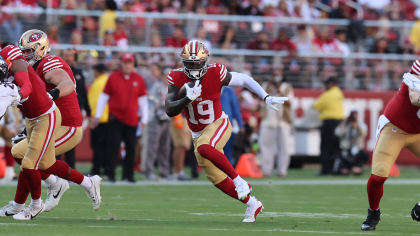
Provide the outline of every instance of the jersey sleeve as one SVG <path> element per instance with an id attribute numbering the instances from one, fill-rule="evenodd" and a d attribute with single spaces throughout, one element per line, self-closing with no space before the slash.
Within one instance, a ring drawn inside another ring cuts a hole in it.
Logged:
<path id="1" fill-rule="evenodd" d="M 13 45 L 9 45 L 1 50 L 0 52 L 0 56 L 8 63 L 9 67 L 11 66 L 11 62 L 16 59 L 20 58 L 25 60 L 19 47 Z"/>
<path id="2" fill-rule="evenodd" d="M 115 72 L 111 74 L 108 79 L 104 88 L 103 93 L 108 94 L 106 95 L 111 95 L 112 93 L 112 85 L 113 77 L 115 76 Z"/>
<path id="3" fill-rule="evenodd" d="M 226 77 L 227 73 L 227 69 L 226 68 L 223 64 L 217 63 L 216 62 L 216 67 L 219 71 L 219 78 L 222 83 Z"/>
<path id="4" fill-rule="evenodd" d="M 39 65 L 37 70 L 43 74 L 44 74 L 54 69 L 64 67 L 64 63 L 63 63 L 61 58 L 55 56 L 51 56 L 41 61 L 40 65 Z"/>
<path id="5" fill-rule="evenodd" d="M 179 69 L 173 70 L 172 70 L 167 77 L 167 81 L 169 85 L 173 85 L 179 87 L 177 88 L 181 88 L 184 84 L 181 77 L 184 73 L 182 68 Z"/>

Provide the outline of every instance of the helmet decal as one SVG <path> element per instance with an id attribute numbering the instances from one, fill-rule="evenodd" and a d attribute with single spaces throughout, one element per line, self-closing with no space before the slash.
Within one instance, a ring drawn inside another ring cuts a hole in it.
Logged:
<path id="1" fill-rule="evenodd" d="M 29 38 L 29 42 L 34 42 L 40 39 L 42 36 L 40 33 L 33 33 Z"/>

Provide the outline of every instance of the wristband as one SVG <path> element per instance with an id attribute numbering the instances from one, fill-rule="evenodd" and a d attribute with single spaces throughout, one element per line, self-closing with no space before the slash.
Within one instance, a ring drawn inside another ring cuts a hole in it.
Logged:
<path id="1" fill-rule="evenodd" d="M 263 99 L 265 103 L 266 99 L 271 95 L 266 95 L 268 96 L 264 97 L 264 99 Z"/>
<path id="2" fill-rule="evenodd" d="M 58 98 L 60 94 L 60 90 L 58 88 L 54 88 L 54 89 L 47 91 L 51 96 L 53 100 L 57 99 Z"/>

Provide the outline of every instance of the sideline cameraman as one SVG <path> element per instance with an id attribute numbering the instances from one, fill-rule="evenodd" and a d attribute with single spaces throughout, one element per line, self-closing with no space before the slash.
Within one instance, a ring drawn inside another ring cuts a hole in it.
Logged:
<path id="1" fill-rule="evenodd" d="M 364 149 L 364 144 L 365 138 L 367 134 L 367 126 L 365 123 L 358 121 L 358 113 L 356 110 L 352 110 L 348 118 L 342 122 L 340 124 L 335 130 L 335 135 L 340 138 L 341 158 L 337 158 L 334 164 L 334 168 L 333 172 L 337 174 L 341 174 L 345 175 L 349 174 L 350 170 L 355 175 L 359 175 L 363 173 L 363 164 L 367 161 L 368 157 L 367 153 Z"/>

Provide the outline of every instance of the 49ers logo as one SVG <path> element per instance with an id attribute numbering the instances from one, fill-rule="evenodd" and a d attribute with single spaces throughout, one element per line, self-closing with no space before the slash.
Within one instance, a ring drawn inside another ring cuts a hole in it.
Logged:
<path id="1" fill-rule="evenodd" d="M 36 33 L 32 34 L 29 38 L 29 41 L 32 42 L 38 41 L 42 36 L 40 33 Z"/>

